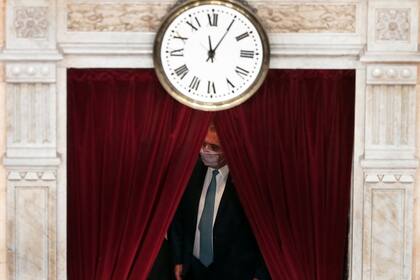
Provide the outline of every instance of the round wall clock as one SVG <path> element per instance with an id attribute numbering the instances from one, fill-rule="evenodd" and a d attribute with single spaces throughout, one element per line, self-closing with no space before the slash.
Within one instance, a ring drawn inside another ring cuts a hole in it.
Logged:
<path id="1" fill-rule="evenodd" d="M 168 93 L 180 102 L 195 109 L 210 111 L 221 110 L 233 107 L 243 102 L 255 93 L 265 79 L 269 65 L 269 43 L 268 38 L 262 26 L 252 11 L 244 5 L 235 1 L 221 0 L 192 0 L 184 3 L 174 9 L 164 20 L 156 36 L 154 47 L 154 62 L 157 75 L 161 83 Z"/>

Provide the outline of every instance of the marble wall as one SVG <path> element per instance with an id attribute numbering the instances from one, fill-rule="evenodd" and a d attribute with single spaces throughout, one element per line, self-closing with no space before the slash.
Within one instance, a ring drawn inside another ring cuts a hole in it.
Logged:
<path id="1" fill-rule="evenodd" d="M 6 177 L 5 170 L 2 164 L 0 162 L 0 279 L 6 279 L 6 212 Z M 0 63 L 0 155 L 3 155 L 5 152 L 5 139 L 6 135 L 5 130 L 5 94 L 4 71 L 4 67 L 2 63 Z M 5 0 L 0 0 L 0 49 L 2 49 L 4 42 L 4 16 Z"/>
<path id="2" fill-rule="evenodd" d="M 152 67 L 152 48 L 154 33 L 167 9 L 176 0 L 107 0 L 105 5 L 101 0 L 43 0 L 9 1 L 4 9 L 5 0 L 0 0 L 0 156 L 4 155 L 5 171 L 0 160 L 0 280 L 41 279 L 66 279 L 66 69 L 74 67 L 145 68 Z M 420 144 L 420 126 L 415 127 L 415 119 L 420 125 L 420 101 L 415 107 L 416 87 L 420 98 L 420 80 L 417 76 L 417 67 L 420 62 L 418 47 L 418 0 L 248 0 L 256 8 L 270 36 L 272 58 L 270 68 L 356 69 L 356 105 L 355 146 L 350 245 L 350 267 L 352 280 L 370 279 L 381 280 L 420 279 L 420 184 L 413 185 L 417 162 L 414 155 L 420 156 L 420 145 L 415 146 L 415 138 Z M 416 216 L 413 216 L 413 200 L 416 196 Z M 414 236 L 412 229 L 414 219 L 416 228 Z M 5 257 L 7 253 L 8 259 L 6 275 Z M 416 251 L 412 259 L 413 241 Z M 420 171 L 416 180 L 420 183 Z"/>

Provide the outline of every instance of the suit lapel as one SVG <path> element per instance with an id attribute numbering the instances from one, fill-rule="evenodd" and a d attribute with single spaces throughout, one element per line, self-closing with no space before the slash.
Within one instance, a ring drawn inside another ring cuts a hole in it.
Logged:
<path id="1" fill-rule="evenodd" d="M 197 165 L 194 175 L 190 183 L 191 185 L 191 198 L 192 208 L 190 209 L 194 209 L 192 212 L 193 229 L 195 231 L 196 227 L 198 211 L 200 199 L 206 174 L 207 168 L 202 164 L 201 160 L 200 160 Z"/>
<path id="2" fill-rule="evenodd" d="M 215 228 L 220 220 L 220 217 L 224 217 L 223 212 L 226 211 L 226 208 L 229 203 L 229 201 L 231 194 L 233 190 L 233 186 L 232 184 L 231 177 L 229 174 L 226 184 L 225 189 L 222 196 L 219 206 L 216 216 L 214 227 Z"/>

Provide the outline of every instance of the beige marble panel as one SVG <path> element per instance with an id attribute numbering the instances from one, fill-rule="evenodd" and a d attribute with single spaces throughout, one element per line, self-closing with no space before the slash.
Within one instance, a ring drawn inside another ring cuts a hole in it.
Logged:
<path id="1" fill-rule="evenodd" d="M 326 3 L 312 4 L 282 4 L 275 1 L 270 2 L 252 4 L 257 9 L 257 13 L 262 20 L 268 32 L 285 33 L 356 33 L 356 5 L 352 4 L 330 4 Z M 71 32 L 123 32 L 156 31 L 160 24 L 162 19 L 166 14 L 172 3 L 134 3 L 117 4 L 71 3 L 67 5 L 67 30 Z"/>
<path id="2" fill-rule="evenodd" d="M 15 189 L 16 209 L 16 273 L 18 279 L 38 280 L 48 279 L 48 246 L 48 220 L 48 188 L 44 187 L 18 187 Z"/>
<path id="3" fill-rule="evenodd" d="M 5 170 L 3 166 L 0 161 L 0 279 L 7 279 L 6 262 L 6 196 L 6 175 Z M 2 63 L 0 63 L 0 159 L 5 152 L 5 140 L 6 136 L 5 129 L 5 96 L 4 71 L 4 67 Z M 4 18 L 5 0 L 0 0 L 0 50 L 4 45 Z"/>
<path id="4" fill-rule="evenodd" d="M 404 208 L 405 204 L 404 199 L 405 194 L 403 190 L 373 190 L 372 193 L 372 237 L 371 244 L 372 270 L 371 279 L 391 280 L 396 279 L 402 279 L 404 262 L 403 258 L 404 254 Z"/>
<path id="5" fill-rule="evenodd" d="M 274 2 L 255 5 L 259 15 L 269 32 L 282 33 L 356 33 L 356 6 L 347 4 L 281 4 Z"/>
<path id="6" fill-rule="evenodd" d="M 159 26 L 168 9 L 173 4 L 165 3 L 158 3 L 154 4 L 144 3 L 142 4 L 69 4 L 67 7 L 67 27 L 68 31 L 97 32 L 127 32 L 150 31 L 155 31 Z"/>

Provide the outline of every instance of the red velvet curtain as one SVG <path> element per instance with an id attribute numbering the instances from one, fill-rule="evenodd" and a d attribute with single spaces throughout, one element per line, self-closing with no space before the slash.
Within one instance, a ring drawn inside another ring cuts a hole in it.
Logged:
<path id="1" fill-rule="evenodd" d="M 196 160 L 211 114 L 191 110 L 179 104 L 167 95 L 160 86 L 152 70 L 69 70 L 68 76 L 68 279 L 86 280 L 105 279 L 146 279 Z M 236 187 L 273 279 L 298 280 L 339 280 L 344 271 L 350 194 L 350 179 L 354 123 L 354 71 L 270 70 L 267 80 L 257 95 L 241 106 L 214 115 L 222 143 L 226 152 Z"/>
<path id="2" fill-rule="evenodd" d="M 270 272 L 273 279 L 298 280 L 342 280 L 345 264 L 350 194 L 354 120 L 354 106 L 355 80 L 354 71 L 345 71 L 271 70 L 266 81 L 257 95 L 246 103 L 233 109 L 216 114 L 215 121 L 226 154 L 237 191 L 249 219 Z"/>
<path id="3" fill-rule="evenodd" d="M 86 280 L 105 279 L 145 279 L 159 250 L 162 241 L 193 168 L 210 119 L 210 114 L 192 110 L 179 104 L 167 95 L 159 84 L 153 70 L 68 70 L 68 250 L 68 279 Z"/>

